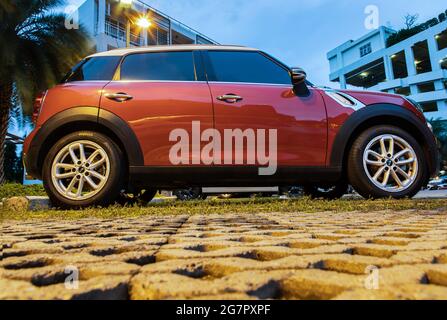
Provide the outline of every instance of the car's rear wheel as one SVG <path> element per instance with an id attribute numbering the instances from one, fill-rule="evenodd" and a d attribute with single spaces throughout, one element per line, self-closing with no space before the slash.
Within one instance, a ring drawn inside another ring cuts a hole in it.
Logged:
<path id="1" fill-rule="evenodd" d="M 397 127 L 391 126 L 375 126 L 365 131 L 356 139 L 351 148 L 347 164 L 347 170 L 349 181 L 359 194 L 366 198 L 385 198 L 390 197 L 398 199 L 408 197 L 412 197 L 420 191 L 427 176 L 428 172 L 424 155 L 422 148 L 415 138 L 405 131 Z"/>
<path id="2" fill-rule="evenodd" d="M 44 161 L 43 170 L 43 176 L 44 186 L 54 206 L 65 208 L 80 208 L 92 206 L 106 206 L 112 203 L 119 195 L 124 172 L 123 163 L 123 157 L 120 149 L 113 141 L 104 135 L 96 132 L 85 131 L 72 133 L 59 140 L 50 150 Z"/>

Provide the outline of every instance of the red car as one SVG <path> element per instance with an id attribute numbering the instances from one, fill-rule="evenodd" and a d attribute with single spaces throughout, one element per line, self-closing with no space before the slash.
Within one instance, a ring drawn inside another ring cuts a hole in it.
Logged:
<path id="1" fill-rule="evenodd" d="M 45 188 L 53 204 L 60 207 L 81 207 L 111 204 L 123 190 L 149 202 L 157 189 L 176 189 L 188 187 L 255 187 L 303 185 L 315 195 L 342 196 L 349 182 L 362 196 L 369 198 L 395 197 L 413 197 L 437 172 L 437 152 L 436 141 L 419 107 L 402 96 L 360 91 L 344 91 L 315 87 L 306 80 L 306 74 L 300 69 L 290 68 L 269 55 L 256 49 L 234 46 L 194 46 L 180 46 L 121 49 L 92 55 L 75 66 L 62 82 L 36 99 L 34 114 L 37 128 L 25 140 L 24 157 L 28 173 L 44 181 Z"/>

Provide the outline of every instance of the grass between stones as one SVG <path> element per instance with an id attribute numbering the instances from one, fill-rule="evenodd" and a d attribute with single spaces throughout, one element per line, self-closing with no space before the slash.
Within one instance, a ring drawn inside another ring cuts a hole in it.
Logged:
<path id="1" fill-rule="evenodd" d="M 152 204 L 145 206 L 113 206 L 106 208 L 92 208 L 81 210 L 52 210 L 28 212 L 9 212 L 2 210 L 2 219 L 13 220 L 40 219 L 72 219 L 95 218 L 105 219 L 112 218 L 128 218 L 146 216 L 215 214 L 230 214 L 281 213 L 302 212 L 306 213 L 323 212 L 364 212 L 388 210 L 396 211 L 411 210 L 447 210 L 447 200 L 441 200 L 374 200 L 354 200 L 350 199 L 333 201 L 315 200 L 303 198 L 288 200 L 282 200 L 275 198 L 255 198 L 251 199 L 214 199 L 203 201 L 182 202 L 171 200 L 162 203 Z"/>
<path id="2" fill-rule="evenodd" d="M 4 198 L 7 198 L 19 196 L 46 196 L 45 190 L 44 189 L 42 185 L 29 185 L 25 186 L 25 185 L 10 183 L 6 183 L 8 184 L 0 184 L 0 200 Z"/>

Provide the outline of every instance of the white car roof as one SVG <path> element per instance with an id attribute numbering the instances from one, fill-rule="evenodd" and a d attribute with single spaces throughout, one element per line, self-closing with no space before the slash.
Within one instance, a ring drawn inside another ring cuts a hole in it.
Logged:
<path id="1" fill-rule="evenodd" d="M 108 51 L 97 53 L 88 57 L 118 56 L 121 56 L 133 53 L 149 52 L 172 51 L 199 50 L 225 50 L 252 51 L 260 51 L 257 49 L 242 46 L 228 45 L 166 45 L 162 46 L 157 46 L 137 47 L 120 49 L 116 49 Z"/>

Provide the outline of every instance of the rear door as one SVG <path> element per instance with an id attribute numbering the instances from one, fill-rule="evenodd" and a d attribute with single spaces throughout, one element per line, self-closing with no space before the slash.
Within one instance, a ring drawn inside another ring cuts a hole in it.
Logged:
<path id="1" fill-rule="evenodd" d="M 200 130 L 213 129 L 213 111 L 209 88 L 204 78 L 201 59 L 197 59 L 198 53 L 190 51 L 168 51 L 166 52 L 158 52 L 136 53 L 125 56 L 121 64 L 119 80 L 110 82 L 106 87 L 101 103 L 101 108 L 110 111 L 125 120 L 136 134 L 142 149 L 146 166 L 162 166 L 183 165 L 200 166 L 200 152 L 188 152 L 188 161 L 181 163 L 173 163 L 170 154 L 171 149 L 176 142 L 170 140 L 171 133 L 181 131 L 187 133 L 191 140 L 193 123 L 200 124 Z M 124 101 L 119 101 L 121 96 Z"/>

